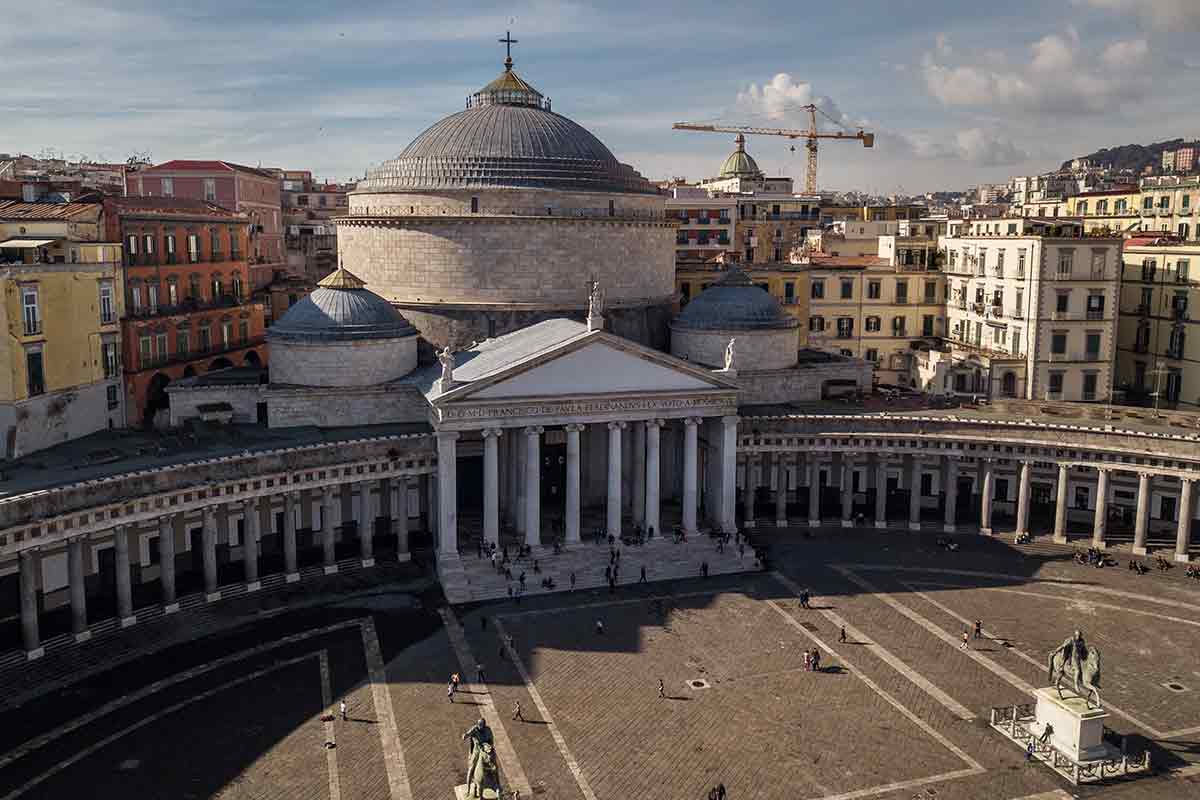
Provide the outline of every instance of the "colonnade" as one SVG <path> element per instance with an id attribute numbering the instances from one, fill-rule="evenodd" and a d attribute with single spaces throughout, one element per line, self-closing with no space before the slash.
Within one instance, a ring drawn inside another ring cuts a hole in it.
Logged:
<path id="1" fill-rule="evenodd" d="M 605 534 L 620 538 L 624 523 L 625 439 L 632 445 L 630 482 L 632 522 L 653 535 L 661 534 L 662 472 L 662 432 L 669 420 L 653 418 L 641 420 L 616 420 L 591 423 L 568 423 L 561 426 L 565 439 L 565 482 L 561 509 L 544 509 L 562 515 L 565 545 L 581 540 L 581 437 L 591 425 L 603 426 L 606 436 Z M 507 506 L 514 527 L 526 545 L 540 546 L 542 539 L 541 449 L 546 426 L 491 427 L 480 430 L 483 446 L 483 538 L 488 542 L 499 544 L 502 505 Z M 437 432 L 439 500 L 438 545 L 443 559 L 457 554 L 457 465 L 460 431 Z M 682 470 L 682 528 L 691 535 L 698 531 L 699 481 L 699 426 L 705 421 L 699 417 L 681 418 L 683 435 Z M 727 425 L 736 430 L 736 416 Z M 506 498 L 501 503 L 502 487 Z"/>
<path id="2" fill-rule="evenodd" d="M 830 486 L 838 473 L 841 524 L 847 528 L 853 525 L 854 468 L 863 466 L 867 475 L 874 475 L 874 527 L 887 528 L 887 489 L 889 472 L 898 472 L 909 495 L 908 528 L 921 530 L 921 474 L 928 472 L 940 472 L 943 499 L 943 531 L 955 532 L 958 518 L 959 475 L 967 468 L 977 469 L 980 500 L 979 531 L 991 534 L 998 459 L 879 453 L 856 456 L 848 452 L 834 455 L 840 462 L 840 470 L 829 461 Z M 775 524 L 780 527 L 790 525 L 787 513 L 788 473 L 807 477 L 808 523 L 812 528 L 821 524 L 820 459 L 829 455 L 810 451 L 750 451 L 739 454 L 744 476 L 742 488 L 743 527 L 756 527 L 756 492 L 762 486 L 770 487 L 769 475 L 774 474 L 775 496 Z M 1069 503 L 1068 491 L 1072 468 L 1096 473 L 1091 543 L 1100 549 L 1106 546 L 1110 473 L 1128 470 L 1082 463 L 1057 463 L 1053 540 L 1066 544 Z M 1132 553 L 1145 556 L 1149 528 L 1152 479 L 1162 476 L 1145 470 L 1136 470 L 1138 481 Z M 1193 508 L 1194 478 L 1180 478 L 1178 488 L 1175 561 L 1188 562 Z M 1015 534 L 1028 534 L 1034 460 L 1005 459 L 1016 471 Z"/>
<path id="3" fill-rule="evenodd" d="M 313 531 L 321 546 L 324 574 L 338 572 L 334 507 L 343 493 L 358 490 L 358 547 L 363 566 L 373 566 L 375 523 L 383 515 L 385 492 L 390 492 L 387 505 L 391 534 L 397 536 L 397 550 L 402 561 L 409 557 L 409 510 L 407 493 L 423 476 L 414 475 L 397 478 L 364 480 L 307 490 L 321 508 L 319 529 Z M 86 583 L 88 546 L 104 549 L 107 545 L 90 543 L 112 540 L 116 617 L 121 628 L 137 624 L 133 604 L 131 540 L 138 541 L 145 524 L 117 523 L 106 533 L 74 536 L 66 541 L 68 592 L 72 632 L 78 642 L 90 638 Z M 225 541 L 231 544 L 235 531 L 234 516 L 240 513 L 243 524 L 239 540 L 245 592 L 260 590 L 262 515 L 272 513 L 273 495 L 260 496 L 216 502 L 202 507 L 200 541 L 204 596 L 208 603 L 222 598 L 219 580 L 217 548 L 220 537 L 218 510 L 223 511 L 227 529 Z M 190 536 L 180 511 L 166 511 L 152 523 L 157 533 L 159 578 L 163 611 L 168 614 L 178 611 L 177 582 L 178 537 Z M 30 659 L 42 655 L 39 627 L 37 568 L 42 548 L 34 546 L 19 552 L 20 620 L 23 646 Z M 281 538 L 285 582 L 300 581 L 297 539 L 297 510 L 302 500 L 302 489 L 281 492 L 283 503 Z M 373 514 L 372 495 L 379 496 L 380 515 Z"/>

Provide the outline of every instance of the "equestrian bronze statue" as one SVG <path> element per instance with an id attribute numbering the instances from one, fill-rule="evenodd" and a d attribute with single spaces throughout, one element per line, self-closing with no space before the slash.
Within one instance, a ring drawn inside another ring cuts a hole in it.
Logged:
<path id="1" fill-rule="evenodd" d="M 1078 696 L 1084 698 L 1088 708 L 1092 707 L 1093 695 L 1096 708 L 1100 708 L 1100 696 L 1099 689 L 1101 672 L 1099 651 L 1094 647 L 1087 645 L 1081 632 L 1076 630 L 1070 638 L 1049 654 L 1048 663 L 1049 680 L 1061 699 L 1063 682 L 1069 680 Z"/>

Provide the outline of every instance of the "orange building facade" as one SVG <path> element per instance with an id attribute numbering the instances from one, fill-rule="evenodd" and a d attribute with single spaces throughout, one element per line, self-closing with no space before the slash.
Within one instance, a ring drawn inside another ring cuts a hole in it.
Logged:
<path id="1" fill-rule="evenodd" d="M 249 219 L 205 201 L 170 198 L 133 197 L 117 201 L 124 254 L 125 315 L 122 321 L 123 360 L 129 424 L 153 425 L 155 416 L 169 407 L 166 387 L 173 381 L 231 367 L 266 366 L 268 353 L 264 338 L 264 304 L 252 296 L 252 286 L 266 284 L 248 253 Z"/>

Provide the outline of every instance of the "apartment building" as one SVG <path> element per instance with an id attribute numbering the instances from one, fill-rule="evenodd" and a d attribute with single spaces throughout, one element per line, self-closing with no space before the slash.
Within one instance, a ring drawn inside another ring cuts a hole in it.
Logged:
<path id="1" fill-rule="evenodd" d="M 958 225 L 940 243 L 947 256 L 944 270 L 949 290 L 946 347 L 924 355 L 918 367 L 918 384 L 932 391 L 980 393 L 996 397 L 1088 401 L 1109 400 L 1112 386 L 1114 356 L 1116 352 L 1121 239 L 1084 235 L 1084 225 L 1077 220 L 1014 219 L 973 221 Z"/>
<path id="2" fill-rule="evenodd" d="M 7 334 L 0 348 L 0 429 L 3 433 L 0 457 L 11 459 L 108 428 L 125 426 L 125 413 L 121 387 L 120 340 L 119 322 L 123 309 L 121 246 L 103 203 L 34 203 L 0 201 L 0 325 Z"/>
<path id="3" fill-rule="evenodd" d="M 1143 178 L 1140 184 L 1142 224 L 1140 230 L 1147 233 L 1151 232 L 1172 233 L 1186 241 L 1200 241 L 1200 223 L 1197 218 L 1197 210 L 1200 205 L 1200 176 L 1163 176 Z"/>
<path id="4" fill-rule="evenodd" d="M 677 223 L 675 253 L 676 263 L 702 261 L 713 258 L 721 253 L 737 251 L 734 234 L 736 201 L 730 198 L 710 196 L 708 191 L 696 187 L 679 186 L 671 188 L 666 201 L 666 216 Z"/>
<path id="5" fill-rule="evenodd" d="M 925 264 L 905 263 L 894 250 L 889 258 L 840 256 L 813 254 L 808 258 L 807 347 L 864 359 L 874 365 L 876 381 L 908 385 L 915 344 L 943 336 L 945 332 L 945 277 L 927 259 Z"/>
<path id="6" fill-rule="evenodd" d="M 122 322 L 126 390 L 130 424 L 153 425 L 159 413 L 168 410 L 167 386 L 177 380 L 235 366 L 264 366 L 268 358 L 264 340 L 264 305 L 251 299 L 250 277 L 253 267 L 249 253 L 248 218 L 203 200 L 166 197 L 127 197 L 116 202 L 124 251 L 125 316 Z"/>
<path id="7" fill-rule="evenodd" d="M 311 172 L 304 170 L 268 170 L 279 177 L 284 227 L 284 240 L 288 274 L 300 277 L 313 284 L 333 271 L 337 265 L 337 236 L 332 220 L 348 213 L 348 192 L 353 189 L 353 184 L 322 183 L 314 180 Z M 287 280 L 285 275 L 276 275 L 274 281 Z"/>
<path id="8" fill-rule="evenodd" d="M 1066 216 L 1077 218 L 1083 223 L 1085 235 L 1095 233 L 1121 236 L 1141 230 L 1141 216 L 1140 212 L 1141 194 L 1138 186 L 1132 185 L 1103 190 L 1089 191 L 1067 198 Z"/>
<path id="9" fill-rule="evenodd" d="M 1166 408 L 1200 408 L 1200 334 L 1192 315 L 1200 306 L 1200 243 L 1180 241 L 1173 237 L 1142 236 L 1125 241 L 1116 370 L 1116 381 L 1126 392 L 1128 398 Z"/>

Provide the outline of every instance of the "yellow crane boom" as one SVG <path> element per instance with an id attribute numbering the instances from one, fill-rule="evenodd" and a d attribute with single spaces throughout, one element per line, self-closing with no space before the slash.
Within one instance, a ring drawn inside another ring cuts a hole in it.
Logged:
<path id="1" fill-rule="evenodd" d="M 842 124 L 825 114 L 816 105 L 808 104 L 798 109 L 809 113 L 810 125 L 808 129 L 796 129 L 761 127 L 741 125 L 723 125 L 695 122 L 677 122 L 672 125 L 672 129 L 708 132 L 729 132 L 742 134 L 783 136 L 792 139 L 805 138 L 808 158 L 805 188 L 807 193 L 814 195 L 817 191 L 817 163 L 818 139 L 861 140 L 864 147 L 871 148 L 874 143 L 874 134 L 860 129 L 856 132 L 844 131 L 821 132 L 817 128 L 816 116 L 818 112 L 838 125 Z"/>

